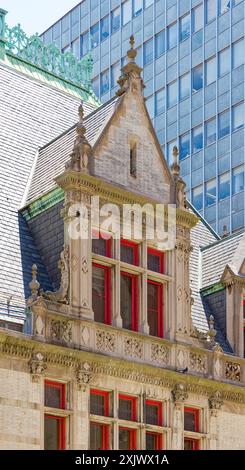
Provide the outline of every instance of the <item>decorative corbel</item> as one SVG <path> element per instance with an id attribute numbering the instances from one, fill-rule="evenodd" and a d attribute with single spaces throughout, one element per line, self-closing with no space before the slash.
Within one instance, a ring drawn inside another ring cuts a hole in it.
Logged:
<path id="1" fill-rule="evenodd" d="M 188 399 L 188 394 L 186 390 L 186 388 L 184 384 L 176 384 L 174 388 L 171 393 L 172 395 L 172 397 L 176 407 L 180 406 L 183 403 Z"/>
<path id="2" fill-rule="evenodd" d="M 39 382 L 40 378 L 44 375 L 46 368 L 47 370 L 47 365 L 45 361 L 45 356 L 40 352 L 35 352 L 29 362 L 29 370 L 32 376 L 33 383 L 34 382 Z"/>
<path id="3" fill-rule="evenodd" d="M 79 365 L 79 367 L 77 368 L 75 373 L 78 387 L 81 390 L 85 390 L 88 385 L 92 382 L 93 378 L 93 374 L 91 366 L 87 363 L 86 362 L 84 363 Z"/>
<path id="4" fill-rule="evenodd" d="M 220 391 L 216 391 L 213 395 L 210 396 L 208 400 L 209 406 L 211 412 L 211 416 L 217 417 L 218 410 L 220 410 L 224 402 L 222 398 L 222 395 Z"/>

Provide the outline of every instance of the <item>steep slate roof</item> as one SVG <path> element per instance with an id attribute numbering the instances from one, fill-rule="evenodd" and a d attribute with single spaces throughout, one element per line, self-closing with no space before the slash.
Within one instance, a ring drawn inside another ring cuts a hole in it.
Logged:
<path id="1" fill-rule="evenodd" d="M 236 233 L 222 239 L 208 246 L 202 248 L 202 279 L 200 287 L 202 288 L 206 288 L 220 282 L 225 266 L 233 263 L 233 258 L 235 254 L 240 242 L 244 235 L 244 231 Z M 242 254 L 245 256 L 245 253 Z"/>
<path id="2" fill-rule="evenodd" d="M 63 172 L 65 168 L 65 163 L 69 160 L 69 156 L 72 151 L 76 135 L 76 124 L 47 145 L 40 149 L 38 155 L 33 175 L 25 204 L 26 205 L 51 191 L 57 187 L 57 186 L 53 179 Z M 118 98 L 114 98 L 108 102 L 97 110 L 89 114 L 84 120 L 86 128 L 86 137 L 92 147 L 93 146 L 114 111 Z"/>
<path id="3" fill-rule="evenodd" d="M 32 66 L 25 67 L 22 61 L 7 54 L 4 59 L 0 59 L 0 114 L 1 118 L 0 133 L 0 314 L 11 310 L 11 314 L 16 315 L 23 314 L 25 306 L 24 300 L 27 292 L 27 279 L 30 279 L 30 271 L 32 262 L 37 262 L 45 285 L 49 285 L 47 274 L 28 229 L 18 211 L 22 204 L 29 177 L 38 148 L 44 145 L 71 126 L 77 121 L 77 111 L 81 98 L 86 97 L 81 87 L 69 87 L 66 82 L 62 87 L 62 80 L 47 79 L 48 73 L 45 80 L 41 70 Z M 84 103 L 85 113 L 93 111 L 97 105 L 95 100 L 91 99 L 91 104 Z"/>

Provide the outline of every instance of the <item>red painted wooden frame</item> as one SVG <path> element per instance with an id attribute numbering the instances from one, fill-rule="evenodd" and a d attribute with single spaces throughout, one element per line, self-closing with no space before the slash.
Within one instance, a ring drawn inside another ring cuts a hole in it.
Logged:
<path id="1" fill-rule="evenodd" d="M 96 239 L 103 239 L 106 243 L 106 255 L 104 256 L 111 258 L 112 256 L 112 237 L 111 235 L 110 237 L 108 233 L 108 238 L 107 237 L 103 238 L 101 236 L 101 231 L 98 230 L 93 228 L 92 231 L 92 240 L 93 242 L 93 237 Z M 106 233 L 105 231 L 104 233 Z"/>
<path id="2" fill-rule="evenodd" d="M 127 450 L 136 450 L 137 446 L 137 430 L 135 429 L 120 426 L 119 429 L 120 430 L 124 430 L 129 432 L 129 447 L 131 447 Z"/>
<path id="3" fill-rule="evenodd" d="M 160 274 L 164 274 L 165 269 L 164 268 L 164 264 L 165 260 L 164 257 L 164 253 L 155 249 L 151 248 L 148 248 L 147 253 L 158 257 L 159 259 L 159 266 L 160 270 L 159 272 Z"/>
<path id="4" fill-rule="evenodd" d="M 129 396 L 130 395 L 119 394 L 119 400 L 126 400 L 131 402 L 131 421 L 136 421 L 137 419 L 137 397 Z"/>
<path id="5" fill-rule="evenodd" d="M 135 242 L 129 240 L 123 239 L 121 239 L 121 245 L 127 246 L 132 248 L 133 250 L 133 264 L 136 266 L 140 265 L 139 264 L 139 244 L 138 244 Z"/>
<path id="6" fill-rule="evenodd" d="M 200 410 L 195 408 L 185 407 L 184 408 L 184 414 L 185 412 L 192 413 L 194 416 L 194 432 L 199 432 L 199 416 Z"/>
<path id="7" fill-rule="evenodd" d="M 155 401 L 153 400 L 148 400 L 148 398 L 145 402 L 145 405 L 155 406 L 157 409 L 157 425 L 159 426 L 163 426 L 163 406 L 162 402 Z M 149 422 L 148 424 L 150 424 Z"/>
<path id="8" fill-rule="evenodd" d="M 90 392 L 90 394 L 98 395 L 103 396 L 104 400 L 104 407 L 105 411 L 104 416 L 107 417 L 109 416 L 109 395 L 110 393 L 106 391 L 103 391 L 95 389 L 91 389 Z"/>
<path id="9" fill-rule="evenodd" d="M 66 407 L 66 384 L 53 381 L 47 380 L 45 380 L 45 386 L 46 386 L 58 389 L 60 390 L 60 404 L 59 408 L 61 409 L 65 409 Z"/>
<path id="10" fill-rule="evenodd" d="M 132 284 L 132 331 L 138 331 L 138 276 L 136 275 L 124 272 L 121 272 L 121 276 L 123 276 L 131 278 Z"/>
<path id="11" fill-rule="evenodd" d="M 156 446 L 155 450 L 161 450 L 163 446 L 163 443 L 162 434 L 160 434 L 152 432 L 147 431 L 146 434 L 146 435 L 150 435 L 155 437 Z"/>
<path id="12" fill-rule="evenodd" d="M 58 423 L 58 450 L 65 450 L 66 448 L 66 418 L 52 415 L 45 414 L 45 418 L 52 419 L 56 420 Z"/>
<path id="13" fill-rule="evenodd" d="M 102 445 L 101 449 L 99 450 L 110 450 L 110 444 L 109 429 L 109 425 L 108 425 L 101 423 L 91 421 L 90 425 L 91 424 L 101 429 Z"/>
<path id="14" fill-rule="evenodd" d="M 104 288 L 105 292 L 104 300 L 105 304 L 104 305 L 105 309 L 105 314 L 104 323 L 110 325 L 111 323 L 111 291 L 110 287 L 111 275 L 111 269 L 109 266 L 105 266 L 97 263 L 93 263 L 93 266 L 97 268 L 105 270 L 104 271 L 104 280 L 105 284 Z"/>
<path id="15" fill-rule="evenodd" d="M 157 336 L 161 338 L 163 338 L 164 334 L 164 329 L 163 312 L 164 314 L 163 305 L 164 300 L 163 295 L 163 285 L 154 281 L 150 280 L 148 280 L 147 283 L 150 284 L 156 285 L 158 287 L 158 291 L 157 295 L 158 299 L 158 309 L 157 313 L 158 319 L 157 324 L 158 322 L 158 329 Z"/>
<path id="16" fill-rule="evenodd" d="M 184 438 L 184 442 L 187 442 L 192 444 L 192 449 L 190 450 L 199 450 L 199 440 L 190 438 Z"/>

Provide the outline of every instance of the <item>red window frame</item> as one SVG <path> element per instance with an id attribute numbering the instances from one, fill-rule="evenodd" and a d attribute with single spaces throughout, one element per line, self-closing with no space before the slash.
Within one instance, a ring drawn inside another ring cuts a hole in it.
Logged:
<path id="1" fill-rule="evenodd" d="M 148 398 L 145 402 L 145 406 L 147 406 L 148 405 L 157 407 L 157 425 L 159 426 L 163 426 L 163 406 L 162 402 L 155 401 L 153 400 L 148 400 Z M 145 424 L 149 424 L 151 423 L 147 423 Z M 146 416 L 146 413 L 145 414 Z"/>
<path id="2" fill-rule="evenodd" d="M 138 243 L 131 241 L 132 240 L 121 239 L 121 245 L 127 246 L 133 248 L 133 265 L 138 266 L 139 266 L 139 247 Z"/>
<path id="3" fill-rule="evenodd" d="M 105 266 L 97 263 L 93 263 L 92 266 L 104 270 L 105 290 L 104 303 L 104 309 L 105 313 L 104 324 L 110 325 L 111 323 L 111 298 L 110 293 L 111 273 L 111 269 L 109 266 Z"/>
<path id="4" fill-rule="evenodd" d="M 122 271 L 121 272 L 121 276 L 123 276 L 128 277 L 132 279 L 132 327 L 132 331 L 138 331 L 138 276 L 133 274 Z"/>
<path id="5" fill-rule="evenodd" d="M 163 338 L 164 334 L 164 329 L 163 312 L 164 314 L 163 303 L 164 300 L 163 295 L 163 285 L 160 283 L 148 279 L 147 284 L 152 284 L 157 286 L 158 290 L 157 296 L 158 298 L 157 322 L 158 324 L 157 333 L 157 337 Z M 148 306 L 147 311 L 147 316 L 149 313 Z"/>
<path id="6" fill-rule="evenodd" d="M 199 416 L 200 414 L 200 410 L 195 408 L 188 407 L 184 407 L 184 414 L 185 412 L 192 413 L 194 416 L 194 431 L 192 432 L 199 432 L 200 419 Z M 187 431 L 189 430 L 184 429 Z"/>
<path id="7" fill-rule="evenodd" d="M 146 435 L 150 435 L 154 436 L 156 440 L 155 443 L 156 441 L 156 446 L 155 450 L 162 450 L 163 445 L 162 445 L 163 443 L 162 434 L 157 433 L 153 432 L 146 431 Z"/>
<path id="8" fill-rule="evenodd" d="M 136 450 L 137 448 L 137 430 L 135 429 L 130 428 L 122 426 L 119 426 L 119 430 L 124 430 L 129 431 L 129 443 L 130 441 L 129 447 L 131 447 L 127 450 Z"/>
<path id="9" fill-rule="evenodd" d="M 187 442 L 192 444 L 192 449 L 190 450 L 196 451 L 194 450 L 199 450 L 199 440 L 185 437 L 184 439 L 184 443 Z"/>
<path id="10" fill-rule="evenodd" d="M 60 390 L 60 404 L 59 409 L 65 409 L 66 407 L 66 384 L 53 381 L 49 380 L 45 380 L 44 385 L 44 395 L 45 393 L 45 389 L 46 385 Z M 50 408 L 52 408 L 51 406 Z M 44 400 L 45 402 L 45 399 Z"/>
<path id="11" fill-rule="evenodd" d="M 101 429 L 102 442 L 102 446 L 100 450 L 110 450 L 110 445 L 109 428 L 110 428 L 109 425 L 92 421 L 90 422 L 90 426 L 91 424 Z"/>
<path id="12" fill-rule="evenodd" d="M 94 394 L 95 395 L 99 395 L 104 397 L 104 406 L 105 412 L 103 416 L 108 417 L 109 417 L 109 392 L 105 391 L 103 391 L 95 389 L 91 389 L 90 391 L 90 395 Z"/>
<path id="13" fill-rule="evenodd" d="M 119 400 L 125 400 L 130 401 L 132 405 L 131 408 L 131 420 L 129 421 L 137 421 L 137 397 L 127 395 L 123 394 L 119 394 Z"/>
<path id="14" fill-rule="evenodd" d="M 160 271 L 157 273 L 164 274 L 165 269 L 164 268 L 165 261 L 164 252 L 162 252 L 158 250 L 152 248 L 148 248 L 147 252 L 149 256 L 149 254 L 151 254 L 158 257 L 159 259 L 159 261 Z M 158 271 L 154 271 L 152 272 L 156 272 Z"/>
<path id="15" fill-rule="evenodd" d="M 106 257 L 111 258 L 112 256 L 112 236 L 110 236 L 110 238 L 108 233 L 108 238 L 103 238 L 104 241 L 105 239 L 106 245 Z M 101 235 L 101 231 L 93 228 L 92 231 L 92 240 L 93 242 L 93 238 L 98 239 L 102 239 Z"/>
<path id="16" fill-rule="evenodd" d="M 45 414 L 45 418 L 57 420 L 59 424 L 58 441 L 58 450 L 65 450 L 66 448 L 66 418 L 47 414 Z"/>

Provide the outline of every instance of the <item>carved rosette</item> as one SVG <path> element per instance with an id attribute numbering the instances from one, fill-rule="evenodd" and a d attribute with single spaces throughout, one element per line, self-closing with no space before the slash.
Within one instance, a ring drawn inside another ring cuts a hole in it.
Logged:
<path id="1" fill-rule="evenodd" d="M 75 376 L 76 376 L 77 383 L 79 390 L 86 389 L 86 386 L 90 384 L 92 382 L 93 378 L 93 374 L 91 366 L 87 363 L 86 362 L 84 363 L 79 365 L 79 366 L 76 370 Z"/>
<path id="2" fill-rule="evenodd" d="M 219 410 L 220 410 L 224 402 L 223 403 L 222 395 L 220 391 L 216 391 L 213 395 L 209 397 L 208 401 L 210 410 L 211 410 L 211 416 L 217 416 L 218 409 Z"/>
<path id="3" fill-rule="evenodd" d="M 184 384 L 176 384 L 174 388 L 171 393 L 172 393 L 172 397 L 174 402 L 177 407 L 179 406 L 186 401 L 188 397 L 188 393 L 187 392 Z"/>
<path id="4" fill-rule="evenodd" d="M 100 330 L 99 330 L 97 331 L 96 332 L 96 348 L 100 351 L 108 352 L 111 353 L 115 352 L 116 348 L 116 335 L 112 333 Z"/>
<path id="5" fill-rule="evenodd" d="M 239 382 L 241 381 L 241 367 L 239 363 L 229 362 L 227 361 L 225 364 L 225 378 L 228 380 Z"/>
<path id="6" fill-rule="evenodd" d="M 142 359 L 143 355 L 143 342 L 133 338 L 125 338 L 124 345 L 124 349 L 125 355 L 130 357 L 135 358 Z"/>
<path id="7" fill-rule="evenodd" d="M 40 378 L 44 375 L 46 368 L 47 370 L 47 365 L 45 361 L 45 356 L 40 352 L 36 352 L 38 353 L 34 353 L 31 359 L 28 364 L 30 373 L 32 375 L 32 379 L 34 382 L 38 382 Z"/>

